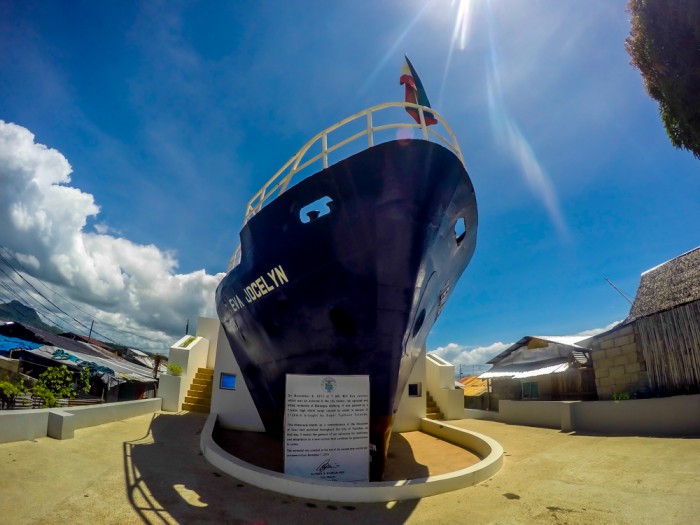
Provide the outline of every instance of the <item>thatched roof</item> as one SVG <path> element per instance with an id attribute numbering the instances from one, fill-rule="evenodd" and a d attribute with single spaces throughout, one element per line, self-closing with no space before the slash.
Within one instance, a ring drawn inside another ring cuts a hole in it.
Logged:
<path id="1" fill-rule="evenodd" d="M 642 274 L 639 287 L 633 304 L 626 322 L 670 309 L 680 305 L 700 300 L 700 246 L 671 260 L 647 271 Z"/>

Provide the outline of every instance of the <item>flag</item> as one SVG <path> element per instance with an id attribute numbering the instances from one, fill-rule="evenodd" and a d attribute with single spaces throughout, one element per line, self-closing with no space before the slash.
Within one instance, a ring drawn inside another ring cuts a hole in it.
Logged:
<path id="1" fill-rule="evenodd" d="M 406 55 L 400 78 L 400 85 L 405 85 L 405 102 L 418 104 L 426 107 L 430 107 L 429 101 L 420 79 Z M 424 111 L 425 125 L 431 125 L 439 123 L 430 112 Z M 406 108 L 406 110 L 420 125 L 420 115 L 417 109 L 411 108 Z"/>

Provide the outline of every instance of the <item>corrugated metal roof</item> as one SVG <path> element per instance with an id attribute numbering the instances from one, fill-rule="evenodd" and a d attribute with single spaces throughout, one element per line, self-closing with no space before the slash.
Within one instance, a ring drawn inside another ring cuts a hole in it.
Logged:
<path id="1" fill-rule="evenodd" d="M 589 336 L 524 336 L 524 337 L 487 362 L 495 365 L 506 359 L 513 353 L 520 350 L 528 350 L 532 356 L 532 360 L 542 360 L 545 356 L 547 347 L 565 347 L 567 352 L 573 351 L 575 349 L 585 349 L 581 346 L 578 346 L 578 342 L 586 340 Z M 550 357 L 554 357 L 554 352 L 550 352 Z M 536 353 L 543 354 L 537 357 Z"/>
<path id="2" fill-rule="evenodd" d="M 465 396 L 478 396 L 483 394 L 487 392 L 488 385 L 486 381 L 481 379 L 476 376 L 468 376 L 463 378 L 458 381 L 462 384 L 463 391 Z"/>
<path id="3" fill-rule="evenodd" d="M 509 378 L 518 379 L 546 375 L 563 372 L 570 367 L 569 357 L 562 357 L 560 358 L 543 361 L 496 366 L 479 376 L 480 379 L 503 378 Z"/>
<path id="4" fill-rule="evenodd" d="M 514 375 L 512 379 L 521 379 L 540 376 L 564 372 L 565 371 L 570 368 L 570 364 L 568 362 L 557 365 L 554 365 L 533 370 L 522 372 Z"/>
<path id="5" fill-rule="evenodd" d="M 120 381 L 128 380 L 149 383 L 155 382 L 151 370 L 143 366 L 121 359 L 98 357 L 73 351 L 66 352 L 64 349 L 61 355 L 69 356 L 65 359 L 56 356 L 57 347 L 45 345 L 30 351 L 33 353 L 60 363 L 68 361 L 74 365 L 79 365 L 83 362 L 88 363 L 93 363 L 112 372 L 111 375 L 107 370 L 105 373 Z"/>
<path id="6" fill-rule="evenodd" d="M 590 336 L 530 336 L 532 337 L 546 341 L 571 346 L 577 346 L 577 343 L 585 339 Z"/>

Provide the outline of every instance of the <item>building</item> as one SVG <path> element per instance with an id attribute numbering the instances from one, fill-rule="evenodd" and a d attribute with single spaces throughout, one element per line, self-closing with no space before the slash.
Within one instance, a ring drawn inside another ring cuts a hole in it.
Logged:
<path id="1" fill-rule="evenodd" d="M 600 399 L 626 399 L 700 393 L 700 246 L 643 273 L 637 293 L 627 318 L 611 330 L 578 343 L 592 350 L 597 392 Z"/>
<path id="2" fill-rule="evenodd" d="M 142 399 L 155 397 L 157 381 L 153 376 L 152 369 L 123 359 L 101 346 L 92 345 L 77 338 L 69 338 L 28 325 L 15 322 L 0 323 L 0 356 L 12 358 L 19 361 L 19 372 L 35 379 L 48 368 L 65 365 L 74 373 L 78 373 L 85 367 L 90 368 L 91 384 L 90 396 L 109 402 Z"/>
<path id="3" fill-rule="evenodd" d="M 532 336 L 525 336 L 488 362 L 494 366 L 478 378 L 490 381 L 491 406 L 496 409 L 498 400 L 587 400 L 596 399 L 595 381 L 590 351 L 578 344 L 582 337 Z"/>
<path id="4" fill-rule="evenodd" d="M 485 410 L 489 410 L 489 393 L 488 389 L 489 387 L 488 380 L 482 379 L 476 376 L 466 376 L 459 379 L 458 382 L 464 393 L 464 408 L 470 409 Z"/>

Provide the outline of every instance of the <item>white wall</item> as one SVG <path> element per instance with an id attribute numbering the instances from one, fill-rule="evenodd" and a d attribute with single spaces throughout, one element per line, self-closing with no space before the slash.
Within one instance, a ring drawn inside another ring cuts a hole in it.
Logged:
<path id="1" fill-rule="evenodd" d="M 187 384 L 191 384 L 193 378 L 199 368 L 206 368 L 209 348 L 209 340 L 200 336 L 196 336 L 194 341 L 189 344 L 186 348 L 181 346 L 186 339 L 193 336 L 184 336 L 170 348 L 168 360 L 168 364 L 175 364 L 181 366 L 183 370 L 182 376 L 184 377 Z"/>
<path id="2" fill-rule="evenodd" d="M 592 432 L 617 435 L 663 436 L 687 436 L 700 434 L 700 395 L 691 395 L 662 398 L 615 401 L 518 401 L 500 400 L 497 421 L 513 424 L 559 428 L 566 431 Z"/>
<path id="3" fill-rule="evenodd" d="M 499 405 L 498 420 L 506 423 L 519 425 L 534 426 L 550 428 L 561 428 L 561 412 L 562 402 L 556 401 L 524 401 L 500 400 Z"/>
<path id="4" fill-rule="evenodd" d="M 161 408 L 161 398 L 151 398 L 142 400 L 100 404 L 80 407 L 66 407 L 58 409 L 33 409 L 0 411 L 0 443 L 34 439 L 48 436 L 60 439 L 72 438 L 74 430 L 129 418 L 149 413 L 158 412 Z"/>
<path id="5" fill-rule="evenodd" d="M 189 388 L 182 376 L 173 376 L 166 374 L 161 374 L 159 380 L 158 391 L 158 395 L 162 400 L 162 410 L 169 412 L 179 412 L 182 408 L 182 404 L 188 388 Z"/>
<path id="6" fill-rule="evenodd" d="M 172 376 L 168 373 L 160 375 L 158 394 L 163 400 L 163 411 L 180 411 L 186 394 L 198 369 L 207 367 L 210 342 L 207 338 L 197 336 L 187 347 L 183 346 L 184 342 L 192 336 L 185 335 L 171 347 L 169 352 L 168 363 L 180 366 L 183 370 L 181 376 Z"/>
<path id="7" fill-rule="evenodd" d="M 197 330 L 196 335 L 206 338 L 209 342 L 209 346 L 206 364 L 206 368 L 214 370 L 215 366 L 218 346 L 218 336 L 221 325 L 218 319 L 199 317 L 197 323 Z"/>
<path id="8" fill-rule="evenodd" d="M 415 364 L 401 398 L 397 414 L 395 415 L 392 432 L 405 432 L 419 430 L 420 426 L 420 419 L 426 416 L 426 392 L 427 388 L 425 356 L 427 351 L 423 348 L 419 357 Z M 408 396 L 408 384 L 421 383 L 421 397 L 410 397 Z"/>
<path id="9" fill-rule="evenodd" d="M 586 432 L 601 432 L 613 434 L 627 434 L 657 436 L 683 436 L 700 434 L 700 395 L 690 395 L 662 398 L 616 401 L 599 401 L 578 403 L 573 407 L 572 422 L 575 430 Z"/>
<path id="10" fill-rule="evenodd" d="M 30 440 L 46 436 L 47 434 L 49 411 L 45 409 L 27 409 L 23 410 L 8 410 L 0 411 L 0 443 L 25 440 Z"/>
<path id="11" fill-rule="evenodd" d="M 224 428 L 240 430 L 259 431 L 264 431 L 264 426 L 260 418 L 244 379 L 239 366 L 233 354 L 223 329 L 220 324 L 217 333 L 217 344 L 216 359 L 210 412 L 217 415 L 219 424 Z M 221 372 L 236 375 L 236 390 L 226 390 L 219 388 Z"/>
<path id="12" fill-rule="evenodd" d="M 462 419 L 464 407 L 464 393 L 463 389 L 455 389 L 455 372 L 454 365 L 434 354 L 428 354 L 426 357 L 426 368 L 427 388 L 442 413 L 445 420 Z"/>

